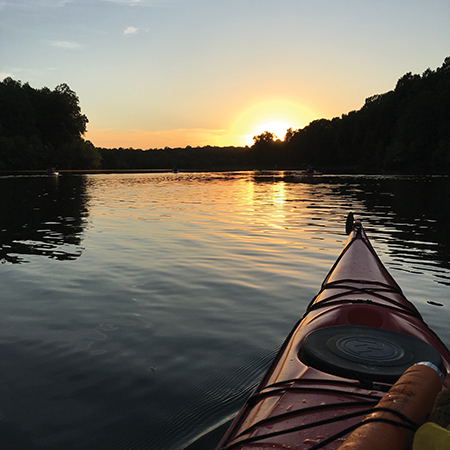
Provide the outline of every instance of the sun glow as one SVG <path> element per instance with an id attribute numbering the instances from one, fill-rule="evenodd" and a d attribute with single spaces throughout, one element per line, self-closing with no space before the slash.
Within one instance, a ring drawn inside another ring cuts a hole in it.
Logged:
<path id="1" fill-rule="evenodd" d="M 312 110 L 307 107 L 290 100 L 282 99 L 275 100 L 261 101 L 245 109 L 235 120 L 232 127 L 232 133 L 238 136 L 242 145 L 253 145 L 253 137 L 267 131 L 274 134 L 276 139 L 284 140 L 286 132 L 289 128 L 296 130 L 304 127 L 309 123 L 316 118 Z"/>
<path id="2" fill-rule="evenodd" d="M 252 134 L 255 136 L 259 135 L 267 131 L 274 134 L 276 139 L 284 140 L 286 133 L 287 129 L 293 128 L 293 125 L 286 122 L 275 121 L 273 122 L 265 123 L 257 126 Z"/>

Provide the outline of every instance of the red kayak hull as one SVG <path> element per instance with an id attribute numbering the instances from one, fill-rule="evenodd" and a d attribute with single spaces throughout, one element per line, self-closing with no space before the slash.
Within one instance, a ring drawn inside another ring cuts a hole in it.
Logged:
<path id="1" fill-rule="evenodd" d="M 222 440 L 217 449 L 284 449 L 311 450 L 318 449 L 335 450 L 342 444 L 352 428 L 361 422 L 369 409 L 373 408 L 406 369 L 419 361 L 430 361 L 443 372 L 443 387 L 450 387 L 450 356 L 448 350 L 438 337 L 425 323 L 416 308 L 406 299 L 398 285 L 380 261 L 359 222 L 355 222 L 344 249 L 324 281 L 321 289 L 309 306 L 305 314 L 289 335 L 260 384 L 239 413 Z"/>

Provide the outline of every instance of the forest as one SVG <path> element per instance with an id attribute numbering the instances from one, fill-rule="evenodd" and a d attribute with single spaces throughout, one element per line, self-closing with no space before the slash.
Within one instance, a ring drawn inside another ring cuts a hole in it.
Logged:
<path id="1" fill-rule="evenodd" d="M 109 148 L 97 148 L 90 142 L 83 139 L 88 120 L 81 112 L 78 96 L 64 83 L 51 91 L 47 88 L 36 90 L 26 84 L 7 78 L 0 85 L 0 170 L 40 169 L 54 164 L 63 169 L 169 169 L 175 166 L 182 170 L 300 169 L 310 166 L 328 172 L 379 173 L 407 173 L 450 174 L 450 57 L 446 57 L 442 66 L 435 70 L 427 69 L 422 75 L 407 73 L 400 78 L 393 90 L 367 98 L 360 110 L 349 112 L 332 119 L 317 119 L 300 130 L 287 129 L 284 140 L 278 140 L 269 130 L 255 137 L 252 147 L 196 147 L 155 149 Z"/>

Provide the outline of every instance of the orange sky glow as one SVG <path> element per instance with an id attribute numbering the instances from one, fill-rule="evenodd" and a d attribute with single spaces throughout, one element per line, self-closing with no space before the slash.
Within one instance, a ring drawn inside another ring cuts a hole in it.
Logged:
<path id="1" fill-rule="evenodd" d="M 277 139 L 283 140 L 288 128 L 298 129 L 302 128 L 316 118 L 313 111 L 290 100 L 269 100 L 257 101 L 251 106 L 246 107 L 220 129 L 192 128 L 155 131 L 149 131 L 138 129 L 105 129 L 89 130 L 85 137 L 93 142 L 96 146 L 108 148 L 118 147 L 147 149 L 154 148 L 196 146 L 251 146 L 254 142 L 253 137 L 267 131 L 274 133 Z"/>

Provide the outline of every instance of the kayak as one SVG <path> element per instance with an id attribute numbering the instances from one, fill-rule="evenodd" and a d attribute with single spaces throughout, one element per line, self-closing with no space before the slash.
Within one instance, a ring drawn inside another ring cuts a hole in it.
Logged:
<path id="1" fill-rule="evenodd" d="M 418 367 L 438 375 L 439 384 L 431 400 L 425 389 L 433 384 L 425 380 L 423 386 L 418 389 L 424 398 L 423 403 L 431 403 L 425 408 L 431 408 L 438 391 L 450 387 L 450 353 L 438 336 L 427 326 L 416 307 L 406 299 L 401 289 L 382 263 L 371 244 L 360 221 L 354 220 L 351 213 L 347 219 L 348 239 L 342 251 L 304 315 L 291 331 L 261 382 L 235 418 L 216 449 L 221 450 L 290 449 L 297 450 L 338 449 L 353 431 L 371 424 L 365 422 L 371 413 L 386 410 L 385 401 L 392 397 L 398 411 L 394 425 L 377 425 L 414 430 L 422 423 L 415 423 L 401 414 L 402 406 L 415 395 L 410 392 L 401 401 L 392 393 L 408 371 Z M 377 421 L 389 423 L 387 418 Z"/>

